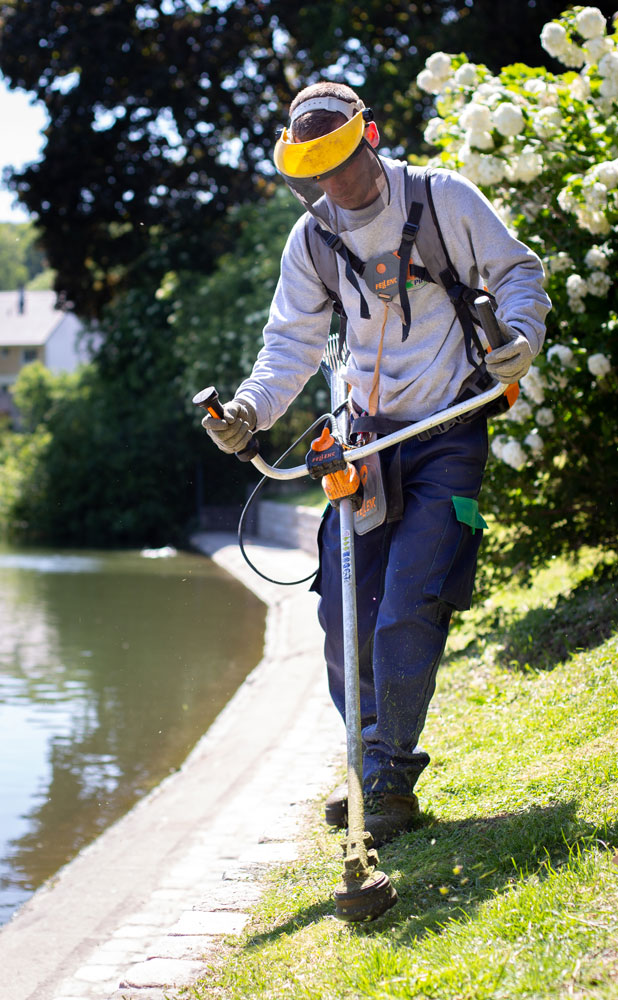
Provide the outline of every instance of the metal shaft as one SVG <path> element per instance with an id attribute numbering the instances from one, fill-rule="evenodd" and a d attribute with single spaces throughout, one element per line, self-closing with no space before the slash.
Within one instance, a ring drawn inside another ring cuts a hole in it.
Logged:
<path id="1" fill-rule="evenodd" d="M 340 524 L 343 623 L 345 704 L 348 780 L 348 840 L 355 843 L 357 852 L 363 850 L 364 814 L 362 791 L 362 749 L 358 655 L 355 560 L 354 555 L 354 517 L 351 499 L 343 499 L 339 507 Z M 366 856 L 363 860 L 366 865 Z"/>

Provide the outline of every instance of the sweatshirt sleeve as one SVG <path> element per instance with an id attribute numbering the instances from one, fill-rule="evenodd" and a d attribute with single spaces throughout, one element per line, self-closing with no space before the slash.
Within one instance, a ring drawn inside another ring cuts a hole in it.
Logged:
<path id="1" fill-rule="evenodd" d="M 453 263 L 462 281 L 473 287 L 484 286 L 497 298 L 497 319 L 526 336 L 534 357 L 541 351 L 545 335 L 545 318 L 552 304 L 543 287 L 544 272 L 540 259 L 531 249 L 511 235 L 489 201 L 477 187 L 460 175 L 446 170 L 436 170 L 432 178 L 432 189 L 437 216 Z"/>
<path id="2" fill-rule="evenodd" d="M 319 367 L 329 331 L 332 307 L 324 286 L 318 277 L 308 252 L 304 235 L 305 215 L 297 221 L 290 234 L 282 255 L 281 272 L 271 306 L 268 320 L 263 332 L 264 345 L 258 355 L 251 374 L 237 389 L 236 395 L 251 402 L 257 414 L 257 429 L 268 429 L 279 419 Z"/>

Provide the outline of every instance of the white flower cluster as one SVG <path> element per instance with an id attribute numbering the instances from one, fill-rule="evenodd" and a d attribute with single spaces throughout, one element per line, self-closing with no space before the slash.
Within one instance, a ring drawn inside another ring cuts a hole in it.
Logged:
<path id="1" fill-rule="evenodd" d="M 570 270 L 574 267 L 574 263 L 571 257 L 565 251 L 561 251 L 544 259 L 544 265 L 546 272 L 549 276 L 565 271 Z"/>
<path id="2" fill-rule="evenodd" d="M 574 354 L 569 346 L 558 344 L 550 346 L 546 354 L 547 361 L 551 363 L 555 357 L 561 368 L 572 368 L 575 364 Z"/>
<path id="3" fill-rule="evenodd" d="M 561 23 L 551 22 L 544 26 L 541 35 L 541 43 L 550 56 L 558 60 L 567 67 L 579 68 L 584 64 L 586 56 L 584 50 L 570 40 L 568 33 Z M 603 18 L 603 28 L 605 23 Z"/>
<path id="4" fill-rule="evenodd" d="M 587 360 L 587 366 L 591 374 L 599 378 L 605 377 L 610 371 L 612 366 L 610 361 L 603 353 L 596 353 L 589 356 Z"/>
<path id="5" fill-rule="evenodd" d="M 529 456 L 521 442 L 515 438 L 505 435 L 497 435 L 492 439 L 491 448 L 492 454 L 498 459 L 518 471 L 528 464 Z M 524 439 L 523 443 L 529 450 L 533 458 L 541 458 L 544 448 L 544 442 L 538 430 L 534 429 Z"/>
<path id="6" fill-rule="evenodd" d="M 518 471 L 522 469 L 527 463 L 527 455 L 519 441 L 515 438 L 504 435 L 498 435 L 493 438 L 491 446 L 491 450 L 495 457 L 504 462 L 511 467 Z"/>
<path id="7" fill-rule="evenodd" d="M 427 141 L 443 147 L 453 158 L 453 163 L 468 179 L 482 186 L 493 187 L 505 183 L 530 183 L 551 167 L 554 161 L 559 162 L 575 147 L 569 131 L 573 128 L 573 100 L 586 101 L 596 116 L 590 120 L 590 128 L 603 130 L 608 98 L 618 97 L 618 41 L 606 34 L 607 20 L 597 7 L 576 7 L 573 11 L 544 26 L 541 37 L 545 50 L 568 67 L 583 68 L 580 74 L 571 74 L 562 86 L 560 78 L 531 76 L 519 85 L 510 77 L 506 83 L 499 77 L 492 77 L 484 66 L 461 62 L 460 58 L 439 51 L 430 56 L 416 81 L 420 88 L 440 97 L 440 117 L 431 119 L 425 134 Z M 595 165 L 584 173 L 573 173 L 559 196 L 560 208 L 576 216 L 577 225 L 596 236 L 608 234 L 611 224 L 607 212 L 618 211 L 618 194 L 616 190 L 617 160 Z M 585 42 L 581 46 L 572 40 L 573 34 Z"/>
<path id="8" fill-rule="evenodd" d="M 609 49 L 598 62 L 598 71 L 602 79 L 599 90 L 601 98 L 610 101 L 618 96 L 618 54 L 615 50 Z"/>
<path id="9" fill-rule="evenodd" d="M 520 386 L 525 395 L 538 405 L 542 405 L 545 400 L 545 391 L 547 387 L 547 383 L 545 378 L 537 366 L 532 365 L 527 374 L 520 380 Z"/>
<path id="10" fill-rule="evenodd" d="M 571 175 L 567 183 L 558 195 L 558 204 L 565 211 L 574 214 L 579 227 L 595 235 L 608 235 L 612 229 L 608 213 L 615 213 L 618 209 L 618 159 L 601 161 L 582 173 Z"/>
<path id="11" fill-rule="evenodd" d="M 545 444 L 539 429 L 550 429 L 555 423 L 555 417 L 551 407 L 544 405 L 548 388 L 548 378 L 536 365 L 532 365 L 520 382 L 522 393 L 503 417 L 508 422 L 523 425 L 532 421 L 536 424 L 522 440 L 502 433 L 494 436 L 491 446 L 492 455 L 519 471 L 532 460 L 542 459 Z M 565 344 L 554 344 L 547 350 L 546 359 L 551 368 L 550 385 L 554 388 L 565 388 L 568 380 L 568 371 L 576 368 L 577 364 L 573 350 Z M 597 379 L 603 379 L 612 371 L 611 360 L 604 353 L 597 352 L 587 356 L 586 365 L 590 373 Z"/>
<path id="12" fill-rule="evenodd" d="M 533 364 L 527 374 L 520 382 L 521 394 L 505 415 L 507 421 L 522 425 L 534 420 L 540 427 L 548 427 L 555 421 L 551 409 L 543 406 L 546 396 L 547 380 L 538 367 Z M 504 435 L 497 435 L 492 442 L 492 452 L 497 458 L 518 470 L 528 463 L 529 458 L 535 459 L 541 457 L 544 449 L 544 443 L 538 428 L 534 427 L 521 442 L 515 438 Z"/>
<path id="13" fill-rule="evenodd" d="M 457 109 L 464 102 L 463 109 L 455 122 L 434 116 L 428 123 L 424 136 L 429 143 L 440 145 L 443 139 L 457 152 L 457 164 L 462 174 L 475 183 L 490 187 L 504 181 L 529 183 L 541 174 L 544 168 L 543 151 L 539 139 L 555 133 L 562 126 L 562 115 L 556 107 L 557 94 L 541 81 L 529 80 L 527 89 L 528 99 L 523 99 L 489 75 L 485 68 L 468 63 L 457 66 L 455 58 L 441 52 L 432 54 L 416 81 L 420 88 L 437 96 L 449 97 Z"/>
<path id="14" fill-rule="evenodd" d="M 610 256 L 609 247 L 593 245 L 584 256 L 584 263 L 590 272 L 585 279 L 578 273 L 571 273 L 566 281 L 566 287 L 570 309 L 573 313 L 580 314 L 585 312 L 584 298 L 587 294 L 602 298 L 606 297 L 613 283 L 613 279 L 607 272 Z"/>
<path id="15" fill-rule="evenodd" d="M 546 359 L 550 366 L 549 378 L 534 364 L 520 382 L 521 394 L 504 416 L 505 421 L 520 425 L 532 423 L 536 424 L 522 440 L 505 434 L 498 434 L 492 439 L 491 451 L 494 456 L 516 470 L 520 470 L 531 461 L 540 460 L 543 455 L 545 443 L 539 429 L 547 430 L 555 424 L 555 417 L 552 409 L 545 404 L 548 390 L 566 387 L 568 379 L 568 371 L 576 369 L 577 364 L 573 350 L 565 344 L 554 344 L 547 350 Z M 598 352 L 588 356 L 586 363 L 589 372 L 597 379 L 604 379 L 612 369 L 611 360 L 605 355 Z"/>
<path id="16" fill-rule="evenodd" d="M 417 77 L 417 84 L 421 89 L 433 94 L 440 94 L 453 73 L 452 66 L 452 57 L 442 52 L 433 53 L 426 61 L 425 68 Z"/>
<path id="17" fill-rule="evenodd" d="M 545 25 L 541 34 L 541 42 L 548 54 L 557 59 L 565 66 L 578 68 L 587 63 L 596 63 L 601 61 L 603 57 L 612 48 L 606 37 L 606 18 L 599 8 L 593 7 L 577 8 L 572 21 L 573 30 L 585 40 L 581 47 L 573 42 L 570 33 L 561 22 L 554 21 Z"/>

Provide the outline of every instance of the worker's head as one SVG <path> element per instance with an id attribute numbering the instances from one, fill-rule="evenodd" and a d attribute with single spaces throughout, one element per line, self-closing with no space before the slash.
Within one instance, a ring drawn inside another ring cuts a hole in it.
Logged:
<path id="1" fill-rule="evenodd" d="M 333 218 L 325 218 L 324 193 L 333 205 L 348 212 L 365 209 L 374 204 L 379 212 L 383 206 L 386 183 L 385 174 L 375 151 L 379 143 L 379 134 L 371 112 L 355 92 L 346 85 L 323 81 L 302 90 L 291 103 L 289 128 L 283 130 L 275 149 L 275 165 L 293 191 L 307 209 L 332 226 Z"/>

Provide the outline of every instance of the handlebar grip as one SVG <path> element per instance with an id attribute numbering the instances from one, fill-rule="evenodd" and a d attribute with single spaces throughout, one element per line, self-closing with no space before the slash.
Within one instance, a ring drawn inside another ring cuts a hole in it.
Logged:
<path id="1" fill-rule="evenodd" d="M 209 386 L 200 391 L 193 397 L 192 402 L 196 405 L 201 407 L 209 413 L 213 417 L 217 419 L 224 419 L 224 411 L 219 399 L 218 392 L 213 386 Z"/>
<path id="2" fill-rule="evenodd" d="M 474 301 L 474 305 L 482 327 L 491 348 L 497 348 L 504 345 L 505 342 L 497 320 L 490 300 L 487 295 L 477 297 Z"/>
<path id="3" fill-rule="evenodd" d="M 208 386 L 193 396 L 192 402 L 207 411 L 210 416 L 220 420 L 225 419 L 224 409 L 219 400 L 219 396 L 217 390 L 212 386 Z M 259 444 L 256 437 L 252 437 L 246 447 L 239 452 L 234 453 L 239 460 L 245 462 L 250 461 L 259 453 Z"/>

